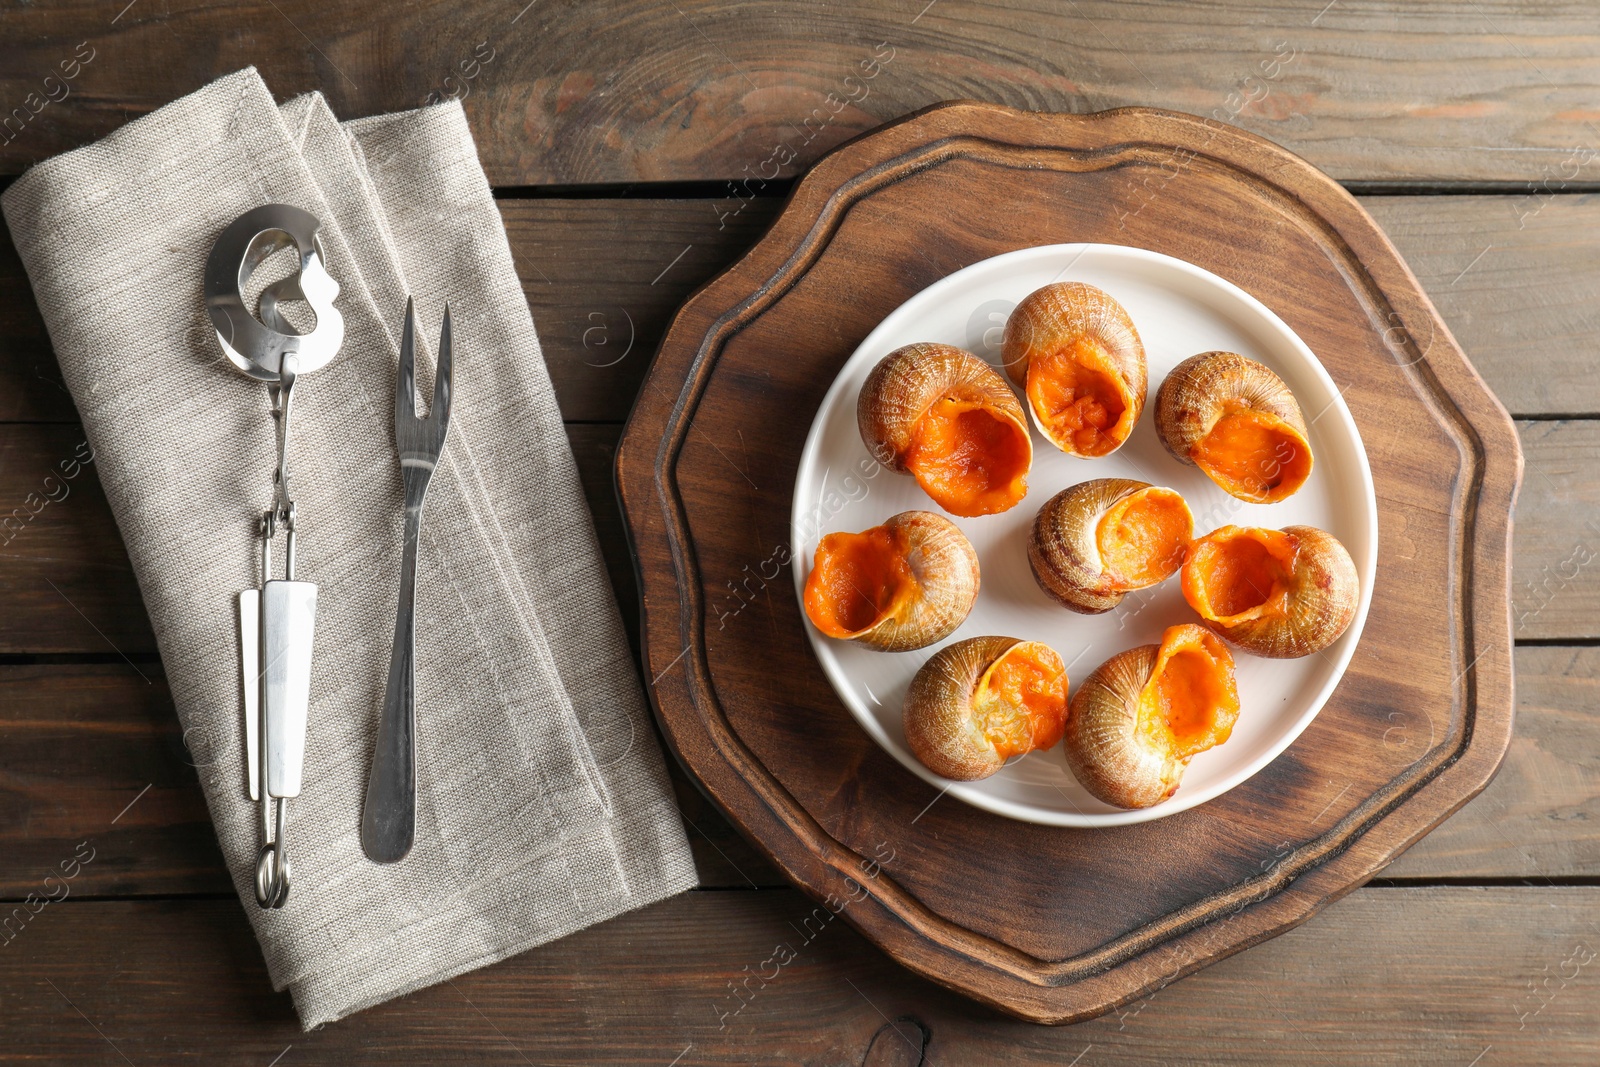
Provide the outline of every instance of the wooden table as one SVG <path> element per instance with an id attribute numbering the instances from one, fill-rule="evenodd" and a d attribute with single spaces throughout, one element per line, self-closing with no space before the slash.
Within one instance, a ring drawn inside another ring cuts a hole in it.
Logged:
<path id="1" fill-rule="evenodd" d="M 1371 882 L 1302 927 L 1090 1023 L 1055 1030 L 1012 1021 L 907 975 L 841 923 L 830 927 L 722 1029 L 717 1007 L 809 908 L 679 776 L 676 781 L 704 888 L 304 1036 L 284 995 L 275 994 L 222 864 L 131 572 L 91 467 L 40 508 L 44 480 L 83 440 L 15 251 L 0 248 L 0 512 L 26 516 L 0 534 L 0 895 L 28 919 L 0 949 L 0 1056 L 40 1062 L 305 1064 L 323 1062 L 966 1064 L 1263 1063 L 1592 1064 L 1600 1060 L 1600 737 L 1593 728 L 1600 678 L 1600 366 L 1593 299 L 1600 286 L 1599 27 L 1586 7 L 1456 0 L 1423 10 L 1400 0 L 1270 0 L 1224 5 L 876 0 L 859 4 L 465 2 L 347 7 L 290 0 L 217 7 L 176 0 L 9 6 L 0 11 L 0 175 L 90 140 L 218 75 L 254 63 L 280 97 L 318 88 L 346 118 L 463 94 L 542 338 L 625 616 L 637 602 L 610 479 L 614 443 L 668 315 L 693 289 L 739 256 L 775 214 L 793 174 L 848 137 L 938 99 L 969 96 L 1029 108 L 1080 111 L 1142 103 L 1213 115 L 1279 141 L 1346 183 L 1391 235 L 1477 367 L 1517 419 L 1528 463 L 1515 538 L 1518 734 L 1491 788 Z M 74 857 L 84 861 L 69 898 L 34 911 L 47 873 Z M 75 59 L 71 81 L 46 79 Z"/>

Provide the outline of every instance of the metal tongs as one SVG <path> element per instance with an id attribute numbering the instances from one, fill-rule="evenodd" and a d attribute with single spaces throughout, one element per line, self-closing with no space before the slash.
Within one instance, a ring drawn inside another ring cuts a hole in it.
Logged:
<path id="1" fill-rule="evenodd" d="M 261 908 L 282 908 L 289 892 L 291 869 L 285 845 L 287 799 L 300 795 L 308 714 L 312 648 L 317 596 L 317 584 L 296 579 L 296 508 L 290 492 L 288 464 L 289 424 L 298 379 L 325 366 L 341 348 L 344 330 L 342 315 L 332 307 L 340 286 L 325 270 L 317 217 L 288 205 L 267 205 L 246 213 L 224 230 L 211 251 L 205 274 L 206 306 L 223 352 L 238 371 L 267 384 L 276 432 L 276 459 L 272 501 L 261 517 L 261 586 L 238 593 L 248 789 L 251 800 L 261 803 L 262 843 L 257 862 L 255 892 Z M 276 252 L 292 246 L 299 256 L 299 271 L 263 289 L 259 299 L 259 320 L 246 306 L 244 291 L 252 272 Z M 286 299 L 304 300 L 316 314 L 316 327 L 300 334 L 278 309 L 278 302 Z M 284 577 L 273 578 L 272 545 L 279 527 L 285 532 Z"/>

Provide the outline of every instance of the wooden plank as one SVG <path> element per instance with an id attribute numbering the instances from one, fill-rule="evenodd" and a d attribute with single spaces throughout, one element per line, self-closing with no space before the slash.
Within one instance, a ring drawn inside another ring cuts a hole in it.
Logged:
<path id="1" fill-rule="evenodd" d="M 0 653 L 86 653 L 142 658 L 157 651 L 125 551 L 92 465 L 78 464 L 77 457 L 88 454 L 78 424 L 0 424 L 0 599 L 9 609 L 0 614 Z M 612 485 L 611 465 L 620 428 L 614 424 L 577 424 L 567 427 L 581 478 L 595 520 L 608 570 L 631 636 L 637 633 L 637 601 L 630 560 Z M 82 472 L 69 480 L 65 472 L 80 467 Z"/>
<path id="2" fill-rule="evenodd" d="M 1594 924 L 1600 889 L 1360 889 L 1301 927 L 1083 1025 L 1050 1029 L 1006 1019 L 899 970 L 846 925 L 792 892 L 692 892 L 306 1034 L 299 1032 L 287 994 L 273 994 L 245 918 L 235 900 L 60 903 L 43 907 L 0 955 L 0 986 L 7 990 L 6 1051 L 18 1061 L 136 1063 L 355 1065 L 409 1061 L 523 1064 L 1031 1064 L 1162 1065 L 1197 1061 L 1247 1067 L 1285 1064 L 1592 1065 L 1600 1055 L 1600 939 Z"/>
<path id="3" fill-rule="evenodd" d="M 111 896 L 232 892 L 159 666 L 117 664 L 0 666 L 0 899 L 18 899 L 37 889 L 41 874 L 86 839 L 98 853 L 74 886 L 80 895 Z M 1383 873 L 1390 878 L 1565 879 L 1600 876 L 1600 744 L 1589 724 L 1600 697 L 1600 649 L 1532 647 L 1517 650 L 1518 726 L 1506 762 L 1490 787 Z M 673 761 L 668 761 L 703 885 L 730 888 L 785 886 L 783 878 L 714 810 Z M 1390 742 L 1423 745 L 1428 738 L 1395 736 Z"/>
<path id="4" fill-rule="evenodd" d="M 39 880 L 86 840 L 96 856 L 73 882 L 74 895 L 128 896 L 233 892 L 196 776 L 194 757 L 188 750 L 158 664 L 121 664 L 0 666 L 0 899 L 19 899 L 39 890 Z M 676 767 L 669 764 L 703 885 L 742 886 L 781 884 L 781 880 L 730 827 Z"/>
<path id="5" fill-rule="evenodd" d="M 1600 413 L 1600 377 L 1593 372 L 1600 355 L 1595 309 L 1600 293 L 1600 200 L 1587 196 L 1551 196 L 1541 192 L 1534 194 L 1462 197 L 1364 197 L 1361 203 L 1387 231 L 1481 375 L 1513 416 Z"/>
<path id="6" fill-rule="evenodd" d="M 61 464 L 71 464 L 81 448 L 82 430 L 74 424 L 0 424 L 0 506 L 0 562 L 0 598 L 14 609 L 0 614 L 0 653 L 82 653 L 147 655 L 156 649 L 121 542 L 91 466 L 63 486 Z M 1564 640 L 1600 637 L 1600 473 L 1600 420 L 1559 420 L 1518 423 L 1528 465 L 1516 523 L 1514 609 L 1518 639 Z M 569 424 L 568 430 L 607 565 L 631 637 L 637 646 L 637 596 L 632 564 L 613 490 L 612 467 L 619 427 L 613 424 Z"/>
<path id="7" fill-rule="evenodd" d="M 317 88 L 346 118 L 417 106 L 436 93 L 463 96 L 491 181 L 504 185 L 680 179 L 735 179 L 795 171 L 854 134 L 937 101 L 973 97 L 1030 109 L 1082 112 L 1131 104 L 1153 105 L 1220 117 L 1277 140 L 1340 178 L 1553 181 L 1590 178 L 1600 35 L 1584 5 L 1480 4 L 1467 0 L 1417 7 L 1395 0 L 1324 5 L 1287 0 L 1196 6 L 1173 0 L 1126 6 L 1100 0 L 1063 5 L 1037 0 L 1000 6 L 957 0 L 928 4 L 875 0 L 843 8 L 817 0 L 761 8 L 728 0 L 682 4 L 524 5 L 473 0 L 452 6 L 448 19 L 428 7 L 387 7 L 379 17 L 354 17 L 338 5 L 295 0 L 217 5 L 146 1 L 110 14 L 100 5 L 8 5 L 0 14 L 0 101 L 11 120 L 0 145 L 0 173 L 16 173 L 30 163 L 94 138 L 224 73 L 255 63 L 280 99 Z"/>
<path id="8" fill-rule="evenodd" d="M 1515 656 L 1517 707 L 1515 730 L 1508 753 L 1495 780 L 1483 792 L 1384 871 L 1385 878 L 1523 878 L 1538 886 L 1550 880 L 1600 876 L 1600 740 L 1593 729 L 1594 709 L 1600 705 L 1600 649 L 1589 647 L 1520 647 Z M 1426 736 L 1408 737 L 1403 732 L 1390 739 L 1410 745 L 1426 744 Z"/>
<path id="9" fill-rule="evenodd" d="M 93 858 L 72 881 L 71 892 L 80 896 L 232 892 L 189 751 L 158 664 L 116 664 L 70 666 L 0 666 L 0 897 L 18 901 L 30 893 L 59 893 L 54 884 L 41 887 L 41 880 L 84 845 Z"/>
<path id="10" fill-rule="evenodd" d="M 1600 199 L 1588 196 L 1523 194 L 1500 196 L 1362 196 L 1362 205 L 1387 231 L 1479 372 L 1508 409 L 1517 417 L 1600 413 L 1600 377 L 1592 372 L 1600 353 L 1594 308 L 1600 297 Z M 625 418 L 671 313 L 697 287 L 745 252 L 774 216 L 778 200 L 753 200 L 722 226 L 720 201 L 512 200 L 500 204 L 565 418 L 589 420 Z"/>
<path id="11" fill-rule="evenodd" d="M 1563 421 L 1526 422 L 1519 426 L 1525 457 L 1525 476 L 1517 510 L 1512 596 L 1513 634 L 1518 639 L 1600 638 L 1600 421 Z"/>
<path id="12" fill-rule="evenodd" d="M 739 212 L 712 200 L 532 199 L 501 202 L 510 243 L 564 418 L 575 421 L 622 421 L 627 415 L 668 319 L 684 298 L 747 249 L 771 219 L 781 201 L 769 198 L 749 202 Z M 76 421 L 76 412 L 57 365 L 25 272 L 7 231 L 0 226 L 0 422 Z"/>
<path id="13" fill-rule="evenodd" d="M 76 410 L 63 380 L 26 274 L 13 244 L 8 228 L 0 225 L 0 421 L 76 421 Z"/>
<path id="14" fill-rule="evenodd" d="M 564 417 L 570 420 L 625 420 L 671 315 L 688 295 L 741 255 L 764 230 L 782 201 L 770 198 L 750 201 L 736 214 L 726 205 L 712 200 L 517 200 L 500 202 L 508 237 Z"/>
<path id="15" fill-rule="evenodd" d="M 0 599 L 8 608 L 0 617 L 0 652 L 70 652 L 137 657 L 154 651 L 154 641 L 125 550 L 103 494 L 80 425 L 68 424 L 16 424 L 0 426 Z"/>
<path id="16" fill-rule="evenodd" d="M 1592 310 L 1600 293 L 1600 201 L 1583 195 L 1363 197 L 1362 203 L 1387 230 L 1481 374 L 1514 415 L 1600 414 L 1600 378 L 1590 372 L 1598 353 Z M 521 199 L 500 202 L 509 238 L 564 417 L 578 421 L 624 420 L 672 312 L 689 294 L 744 252 L 768 224 L 782 201 L 770 198 L 748 201 L 737 214 L 719 200 Z M 76 417 L 8 234 L 0 234 L 0 421 L 69 421 Z"/>

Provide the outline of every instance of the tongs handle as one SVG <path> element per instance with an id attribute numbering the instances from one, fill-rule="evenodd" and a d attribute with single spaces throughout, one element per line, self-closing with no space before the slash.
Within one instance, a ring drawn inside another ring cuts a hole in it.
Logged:
<path id="1" fill-rule="evenodd" d="M 318 586 L 312 582 L 269 579 L 261 589 L 261 625 L 264 728 L 260 742 L 265 765 L 266 793 L 273 798 L 297 797 L 301 792 L 303 763 L 310 697 L 310 673 Z"/>
<path id="2" fill-rule="evenodd" d="M 414 842 L 416 805 L 415 686 L 415 579 L 421 513 L 420 498 L 415 506 L 406 506 L 398 607 L 385 698 L 381 710 L 374 755 L 363 812 L 361 835 L 363 850 L 371 860 L 381 863 L 398 862 L 408 854 Z"/>

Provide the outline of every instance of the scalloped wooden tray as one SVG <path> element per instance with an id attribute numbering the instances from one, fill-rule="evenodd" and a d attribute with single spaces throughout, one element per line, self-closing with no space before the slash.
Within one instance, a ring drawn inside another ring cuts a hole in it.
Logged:
<path id="1" fill-rule="evenodd" d="M 696 782 L 788 877 L 909 969 L 1025 1019 L 1057 1024 L 1092 1017 L 1295 925 L 1370 877 L 1489 782 L 1509 742 L 1513 707 L 1509 599 L 1511 512 L 1523 465 L 1514 425 L 1464 357 L 1413 276 L 1375 223 L 1334 181 L 1288 151 L 1237 129 L 1193 116 L 1134 107 L 1089 115 L 1041 114 L 965 102 L 935 106 L 844 145 L 809 171 L 764 239 L 681 308 L 664 340 L 618 450 L 617 478 L 641 578 L 646 673 L 664 737 Z M 1379 568 L 1370 620 L 1345 678 L 1311 727 L 1267 769 L 1217 800 L 1155 822 L 1098 830 L 1054 829 L 1007 820 L 944 797 L 899 766 L 855 725 L 810 654 L 789 575 L 788 519 L 797 461 L 814 410 L 845 359 L 885 314 L 930 283 L 968 264 L 1018 247 L 1076 241 L 1133 244 L 1185 259 L 1229 279 L 1267 304 L 1307 341 L 1343 390 L 1370 454 L 1380 510 Z"/>

